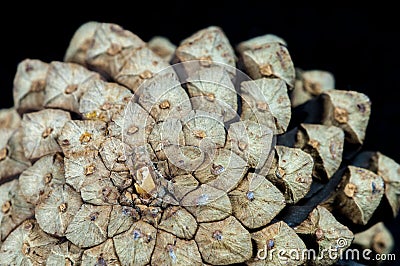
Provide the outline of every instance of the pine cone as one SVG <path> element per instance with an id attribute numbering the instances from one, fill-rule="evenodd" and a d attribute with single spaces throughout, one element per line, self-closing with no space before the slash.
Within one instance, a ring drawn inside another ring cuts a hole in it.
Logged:
<path id="1" fill-rule="evenodd" d="M 0 265 L 227 265 L 244 263 L 250 265 L 331 265 L 338 260 L 330 258 L 288 257 L 284 260 L 273 250 L 300 251 L 317 246 L 317 255 L 325 248 L 334 248 L 339 238 L 348 241 L 340 250 L 348 249 L 353 239 L 353 232 L 368 229 L 376 211 L 388 206 L 380 203 L 382 198 L 387 199 L 393 215 L 398 213 L 400 195 L 396 191 L 400 176 L 396 162 L 378 153 L 374 162 L 365 166 L 369 170 L 347 165 L 343 150 L 363 143 L 370 112 L 369 98 L 361 93 L 334 90 L 334 78 L 330 73 L 322 71 L 295 71 L 285 40 L 273 35 L 261 36 L 239 44 L 236 55 L 223 31 L 217 27 L 206 28 L 185 39 L 177 48 L 164 37 L 156 37 L 147 44 L 134 34 L 114 24 L 89 22 L 79 28 L 72 39 L 65 56 L 65 62 L 45 62 L 27 59 L 19 64 L 14 82 L 14 108 L 0 110 Z M 310 105 L 319 100 L 320 120 L 290 121 L 298 105 Z"/>

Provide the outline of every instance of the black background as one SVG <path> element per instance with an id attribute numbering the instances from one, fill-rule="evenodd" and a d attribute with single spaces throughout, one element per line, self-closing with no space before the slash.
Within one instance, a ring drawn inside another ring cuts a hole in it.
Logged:
<path id="1" fill-rule="evenodd" d="M 238 5 L 230 2 L 209 3 L 203 2 L 191 7 L 184 3 L 167 2 L 161 5 L 153 2 L 133 3 L 133 7 L 127 7 L 119 3 L 110 1 L 101 12 L 94 9 L 84 10 L 78 5 L 62 6 L 52 11 L 41 9 L 22 6 L 12 10 L 2 9 L 0 37 L 1 48 L 0 57 L 0 108 L 12 107 L 12 82 L 18 62 L 26 58 L 36 58 L 46 62 L 63 59 L 64 53 L 75 30 L 83 23 L 91 20 L 116 23 L 133 32 L 146 41 L 155 35 L 164 35 L 176 44 L 196 31 L 210 25 L 221 26 L 233 45 L 249 38 L 268 33 L 273 33 L 284 38 L 288 44 L 289 51 L 296 66 L 305 69 L 321 69 L 331 71 L 335 76 L 337 89 L 354 90 L 367 94 L 372 102 L 372 112 L 364 148 L 371 150 L 378 150 L 400 162 L 400 111 L 398 94 L 400 90 L 399 77 L 399 51 L 397 15 L 394 8 L 385 10 L 356 8 L 289 8 L 270 6 L 261 6 L 251 2 Z M 388 224 L 399 241 L 398 220 Z M 4 17 L 7 13 L 12 19 Z"/>

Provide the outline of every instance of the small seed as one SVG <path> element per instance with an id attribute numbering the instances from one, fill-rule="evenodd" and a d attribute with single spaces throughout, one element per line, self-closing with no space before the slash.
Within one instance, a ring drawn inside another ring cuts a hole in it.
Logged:
<path id="1" fill-rule="evenodd" d="M 45 129 L 42 134 L 42 138 L 46 139 L 44 138 L 46 138 L 53 132 L 53 128 L 48 127 L 48 128 Z"/>
<path id="2" fill-rule="evenodd" d="M 206 137 L 206 134 L 204 130 L 193 130 L 193 132 L 194 136 L 198 138 L 203 139 Z"/>
<path id="3" fill-rule="evenodd" d="M 100 256 L 97 261 L 96 265 L 94 266 L 107 266 L 107 262 L 106 261 L 103 257 Z"/>
<path id="4" fill-rule="evenodd" d="M 321 240 L 323 238 L 324 234 L 323 230 L 319 228 L 315 231 L 315 234 L 317 241 Z"/>
<path id="5" fill-rule="evenodd" d="M 269 239 L 267 242 L 267 249 L 270 250 L 274 248 L 275 244 L 275 243 L 273 239 Z"/>
<path id="6" fill-rule="evenodd" d="M 133 231 L 134 239 L 134 240 L 138 240 L 142 235 L 140 231 L 136 230 Z"/>
<path id="7" fill-rule="evenodd" d="M 113 56 L 119 53 L 122 49 L 121 45 L 115 43 L 111 43 L 110 47 L 107 50 L 107 54 L 111 55 L 112 56 Z"/>
<path id="8" fill-rule="evenodd" d="M 213 233 L 213 238 L 219 241 L 221 241 L 223 238 L 222 232 L 218 230 Z"/>
<path id="9" fill-rule="evenodd" d="M 95 213 L 91 213 L 89 216 L 90 221 L 96 221 L 96 220 L 99 215 L 99 213 L 97 212 L 93 212 Z"/>
<path id="10" fill-rule="evenodd" d="M 239 140 L 238 146 L 241 151 L 243 151 L 247 148 L 248 144 L 244 142 L 240 141 Z"/>
<path id="11" fill-rule="evenodd" d="M 111 188 L 107 187 L 106 187 L 102 189 L 102 193 L 104 198 L 106 198 L 111 194 L 112 190 Z"/>
<path id="12" fill-rule="evenodd" d="M 140 78 L 145 79 L 149 79 L 153 77 L 152 71 L 151 73 L 149 70 L 146 70 L 144 71 L 140 74 Z"/>
<path id="13" fill-rule="evenodd" d="M 254 192 L 253 191 L 249 191 L 246 195 L 247 199 L 251 201 L 253 201 L 255 197 L 254 196 Z"/>
<path id="14" fill-rule="evenodd" d="M 130 136 L 131 135 L 135 133 L 138 132 L 139 128 L 135 126 L 131 126 L 128 130 L 127 132 Z"/>
<path id="15" fill-rule="evenodd" d="M 277 177 L 281 179 L 285 176 L 286 172 L 280 167 L 277 168 L 275 173 Z"/>
<path id="16" fill-rule="evenodd" d="M 34 68 L 31 64 L 27 63 L 25 67 L 25 71 L 28 72 L 32 71 L 33 69 L 34 71 Z"/>
<path id="17" fill-rule="evenodd" d="M 257 102 L 256 105 L 257 109 L 261 111 L 263 111 L 263 112 L 268 110 L 268 104 L 265 102 Z"/>
<path id="18" fill-rule="evenodd" d="M 303 177 L 300 176 L 295 179 L 297 183 L 298 182 L 301 183 L 305 183 L 308 181 Z"/>
<path id="19" fill-rule="evenodd" d="M 45 184 L 49 184 L 51 181 L 53 177 L 52 173 L 47 173 L 44 177 Z"/>
<path id="20" fill-rule="evenodd" d="M 64 139 L 63 141 L 62 139 L 62 145 L 65 146 L 70 145 L 70 141 L 68 139 Z"/>
<path id="21" fill-rule="evenodd" d="M 205 95 L 207 100 L 211 102 L 214 102 L 216 98 L 214 93 L 209 93 Z"/>
<path id="22" fill-rule="evenodd" d="M 372 192 L 374 194 L 381 192 L 380 191 L 377 187 L 376 183 L 375 182 L 371 182 Z"/>
<path id="23" fill-rule="evenodd" d="M 270 76 L 274 74 L 272 73 L 274 73 L 271 65 L 269 64 L 267 64 L 260 67 L 260 73 L 264 76 Z"/>
<path id="24" fill-rule="evenodd" d="M 5 201 L 7 202 L 4 202 L 1 209 L 4 214 L 8 213 L 10 211 L 11 207 L 11 202 L 9 201 Z"/>
<path id="25" fill-rule="evenodd" d="M 212 58 L 209 56 L 204 56 L 199 58 L 200 62 L 200 64 L 201 66 L 208 67 L 212 65 Z"/>
<path id="26" fill-rule="evenodd" d="M 350 183 L 346 184 L 346 185 L 344 189 L 344 193 L 349 197 L 353 197 L 354 195 L 357 191 L 357 186 L 351 183 Z"/>
<path id="27" fill-rule="evenodd" d="M 100 106 L 100 109 L 106 111 L 111 109 L 112 108 L 112 104 L 108 102 L 104 103 L 104 104 Z"/>
<path id="28" fill-rule="evenodd" d="M 95 111 L 91 111 L 93 112 L 89 112 L 84 115 L 86 119 L 93 120 L 97 118 L 97 112 Z"/>
<path id="29" fill-rule="evenodd" d="M 153 217 L 156 217 L 159 212 L 159 209 L 155 207 L 150 207 L 150 212 Z"/>
<path id="30" fill-rule="evenodd" d="M 339 107 L 336 107 L 334 110 L 334 117 L 337 122 L 341 124 L 347 123 L 349 119 L 347 110 L 344 109 Z"/>
<path id="31" fill-rule="evenodd" d="M 8 154 L 8 149 L 5 147 L 6 148 L 2 148 L 0 151 L 0 161 L 4 160 L 4 158 L 5 160 Z"/>
<path id="32" fill-rule="evenodd" d="M 168 100 L 165 100 L 163 101 L 159 104 L 160 109 L 161 108 L 162 109 L 166 109 L 170 108 L 170 104 Z"/>
<path id="33" fill-rule="evenodd" d="M 120 154 L 118 158 L 117 159 L 118 164 L 119 163 L 123 163 L 126 162 L 127 158 L 126 158 L 125 154 Z"/>
<path id="34" fill-rule="evenodd" d="M 86 175 L 90 175 L 93 174 L 96 168 L 95 167 L 92 163 L 91 165 L 86 166 L 84 170 L 84 174 Z"/>
<path id="35" fill-rule="evenodd" d="M 59 208 L 59 211 L 63 213 L 66 212 L 68 206 L 67 203 L 61 203 L 63 204 L 59 205 L 58 210 Z"/>
<path id="36" fill-rule="evenodd" d="M 34 227 L 34 226 L 33 222 L 29 221 L 30 222 L 25 223 L 23 228 L 25 229 L 23 230 L 29 231 L 33 229 Z"/>
<path id="37" fill-rule="evenodd" d="M 225 170 L 224 166 L 221 165 L 217 165 L 213 164 L 211 168 L 211 173 L 214 175 L 218 175 L 222 174 Z"/>
<path id="38" fill-rule="evenodd" d="M 357 107 L 361 113 L 364 113 L 366 110 L 366 108 L 364 104 L 357 104 Z"/>
<path id="39" fill-rule="evenodd" d="M 316 140 L 310 139 L 312 140 L 309 140 L 308 144 L 315 149 L 317 149 L 319 147 L 320 143 Z"/>
<path id="40" fill-rule="evenodd" d="M 177 263 L 176 262 L 177 257 L 174 251 L 174 249 L 172 245 L 167 245 L 167 250 L 169 254 L 169 255 L 171 258 L 173 262 L 173 263 Z"/>
<path id="41" fill-rule="evenodd" d="M 79 139 L 81 143 L 82 144 L 86 144 L 91 140 L 92 136 L 92 134 L 87 132 L 84 132 L 80 137 Z"/>
<path id="42" fill-rule="evenodd" d="M 78 85 L 76 84 L 70 84 L 72 85 L 68 85 L 64 92 L 66 93 L 64 94 L 71 94 L 77 90 L 78 89 Z"/>
<path id="43" fill-rule="evenodd" d="M 22 246 L 22 252 L 24 255 L 28 255 L 30 251 L 30 247 L 28 243 L 24 242 Z"/>

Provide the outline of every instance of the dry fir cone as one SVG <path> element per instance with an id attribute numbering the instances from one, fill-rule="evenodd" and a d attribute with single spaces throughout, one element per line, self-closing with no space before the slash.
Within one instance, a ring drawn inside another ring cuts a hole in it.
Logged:
<path id="1" fill-rule="evenodd" d="M 234 70 L 235 64 L 235 55 L 233 49 L 230 44 L 228 39 L 220 28 L 213 26 L 204 29 L 199 31 L 194 34 L 188 38 L 182 41 L 180 45 L 177 48 L 175 54 L 177 58 L 180 62 L 184 62 L 194 60 L 201 60 L 200 64 L 205 66 L 210 65 L 214 62 L 222 63 L 234 67 L 226 69 Z"/>
<path id="2" fill-rule="evenodd" d="M 338 169 L 342 160 L 342 156 L 344 143 L 344 133 L 340 128 L 333 126 L 328 126 L 312 124 L 301 124 L 299 130 L 297 131 L 296 142 L 295 146 L 310 154 L 313 158 L 314 161 L 313 176 L 318 179 L 325 181 L 330 178 Z"/>
<path id="3" fill-rule="evenodd" d="M 262 45 L 252 47 L 249 49 L 245 50 L 240 53 L 244 68 L 251 78 L 256 79 L 264 77 L 270 78 L 272 77 L 279 78 L 285 81 L 289 88 L 292 88 L 294 85 L 295 75 L 295 71 L 292 60 L 286 47 L 279 42 L 268 42 Z"/>
<path id="4" fill-rule="evenodd" d="M 82 265 L 110 265 L 114 266 L 121 265 L 117 256 L 115 252 L 114 244 L 112 239 L 108 239 L 108 240 L 101 244 L 91 248 L 84 250 L 82 257 Z"/>
<path id="5" fill-rule="evenodd" d="M 348 167 L 338 187 L 338 191 L 334 203 L 335 207 L 335 211 L 346 217 L 354 223 L 363 225 L 367 224 L 376 209 L 379 205 L 384 193 L 384 182 L 381 177 L 368 170 L 353 166 L 348 166 Z"/>
<path id="6" fill-rule="evenodd" d="M 30 161 L 25 157 L 22 139 L 23 134 L 21 128 L 15 129 L 0 128 L 0 182 L 8 178 L 19 174 L 31 165 Z"/>
<path id="7" fill-rule="evenodd" d="M 93 120 L 97 119 L 108 122 L 116 115 L 124 112 L 126 106 L 133 96 L 129 90 L 124 87 L 114 83 L 109 83 L 96 79 L 92 79 L 80 85 L 83 93 L 80 99 L 79 106 L 79 112 L 83 118 Z"/>
<path id="8" fill-rule="evenodd" d="M 79 100 L 83 93 L 83 89 L 80 85 L 91 79 L 99 79 L 100 75 L 85 68 L 79 65 L 71 63 L 53 62 L 49 65 L 49 69 L 47 74 L 45 91 L 44 104 L 46 108 L 57 108 L 78 113 L 79 113 Z"/>
<path id="9" fill-rule="evenodd" d="M 112 77 L 119 83 L 129 88 L 134 92 L 136 92 L 142 83 L 151 78 L 157 73 L 167 68 L 170 65 L 166 61 L 156 54 L 149 48 L 146 46 L 134 50 L 127 59 L 125 63 L 120 70 L 117 75 Z"/>
<path id="10" fill-rule="evenodd" d="M 14 80 L 13 95 L 15 107 L 19 113 L 24 113 L 30 111 L 39 110 L 43 109 L 44 101 L 44 92 L 46 85 L 46 79 L 49 67 L 49 65 L 39 60 L 26 59 L 19 64 L 17 70 Z"/>
<path id="11" fill-rule="evenodd" d="M 392 159 L 379 152 L 363 152 L 356 156 L 353 162 L 354 165 L 369 169 L 380 176 L 383 180 L 385 185 L 385 192 L 384 196 L 389 204 L 392 210 L 394 218 L 396 217 L 399 211 L 400 205 L 400 165 Z"/>
<path id="12" fill-rule="evenodd" d="M 210 27 L 201 30 L 181 42 L 177 48 L 165 38 L 155 37 L 147 44 L 134 34 L 114 24 L 89 22 L 78 28 L 65 54 L 65 62 L 45 62 L 27 59 L 19 64 L 14 82 L 14 107 L 0 111 L 0 265 L 223 265 L 236 264 L 259 265 L 329 265 L 336 262 L 325 256 L 319 261 L 308 261 L 304 258 L 287 254 L 287 260 L 279 260 L 278 250 L 294 250 L 301 254 L 306 247 L 302 239 L 319 253 L 324 249 L 335 248 L 339 237 L 345 237 L 348 248 L 353 238 L 352 232 L 335 219 L 363 225 L 368 222 L 384 196 L 396 216 L 399 208 L 399 164 L 379 153 L 360 154 L 347 169 L 339 186 L 325 204 L 333 214 L 319 205 L 294 229 L 282 220 L 287 212 L 309 201 L 313 182 L 335 182 L 341 164 L 345 138 L 350 144 L 362 144 L 370 112 L 370 101 L 361 93 L 334 90 L 334 78 L 330 73 L 322 71 L 298 71 L 295 83 L 295 70 L 284 40 L 270 33 L 238 44 L 241 68 L 255 81 L 244 80 L 236 69 L 236 57 L 227 38 L 219 27 Z M 291 108 L 321 95 L 324 110 L 322 124 L 294 124 L 292 147 L 275 146 L 275 135 L 285 134 L 291 121 Z M 359 246 L 372 248 L 377 253 L 388 252 L 392 244 L 390 236 L 382 227 L 376 226 L 356 237 Z M 171 68 L 170 61 L 183 63 Z"/>
<path id="13" fill-rule="evenodd" d="M 215 222 L 201 223 L 199 224 L 199 228 L 196 234 L 195 239 L 199 247 L 200 252 L 205 262 L 215 265 L 224 265 L 244 262 L 251 258 L 252 254 L 252 246 L 250 233 L 242 226 L 238 220 L 231 216 L 223 220 Z M 219 254 L 219 256 L 215 256 L 215 254 Z"/>
<path id="14" fill-rule="evenodd" d="M 335 89 L 335 81 L 334 77 L 330 72 L 319 70 L 315 70 L 303 71 L 299 69 L 296 69 L 296 79 L 294 88 L 291 93 L 291 97 L 292 107 L 298 106 L 319 95 L 325 91 Z"/>
<path id="15" fill-rule="evenodd" d="M 146 45 L 139 37 L 129 31 L 125 30 L 121 27 L 119 25 L 107 23 L 100 23 L 93 32 L 91 30 L 84 33 L 80 38 L 81 40 L 90 39 L 91 44 L 84 54 L 86 54 L 85 63 L 103 75 L 114 78 L 125 64 L 128 59 L 136 49 L 143 47 Z M 83 42 L 79 42 L 77 48 L 83 50 L 86 48 Z M 71 47 L 75 43 L 71 43 L 69 48 L 76 49 Z"/>
<path id="16" fill-rule="evenodd" d="M 285 223 L 281 221 L 272 224 L 262 229 L 251 234 L 251 239 L 255 242 L 257 253 L 257 257 L 251 259 L 247 264 L 252 266 L 275 265 L 304 265 L 306 259 L 301 256 L 293 256 L 289 254 L 282 254 L 286 257 L 284 261 L 280 259 L 279 251 L 284 250 L 301 254 L 306 248 L 304 243 L 292 228 L 291 228 Z"/>
<path id="17" fill-rule="evenodd" d="M 261 124 L 265 125 L 273 130 L 275 134 L 281 134 L 285 132 L 288 126 L 291 117 L 290 102 L 287 92 L 286 86 L 283 80 L 279 79 L 272 79 L 262 78 L 254 81 L 246 81 L 241 83 L 242 110 L 241 119 L 246 120 L 251 120 Z"/>
<path id="18" fill-rule="evenodd" d="M 0 213 L 0 240 L 3 241 L 7 237 L 9 233 L 13 230 L 21 223 L 26 219 L 30 217 L 34 214 L 34 206 L 26 201 L 21 191 L 18 180 L 12 180 L 12 181 L 5 183 L 0 186 L 0 204 L 1 208 Z"/>
<path id="19" fill-rule="evenodd" d="M 280 37 L 273 34 L 266 34 L 266 35 L 255 37 L 246 41 L 239 43 L 236 49 L 239 53 L 242 53 L 247 50 L 251 50 L 269 43 L 279 43 L 285 46 L 287 46 L 286 41 L 284 40 Z"/>
<path id="20" fill-rule="evenodd" d="M 248 164 L 239 156 L 232 151 L 225 149 L 217 149 L 213 155 L 212 162 L 206 160 L 193 174 L 201 183 L 205 183 L 211 186 L 221 190 L 229 192 L 233 189 L 238 185 L 245 175 L 248 169 Z"/>
<path id="21" fill-rule="evenodd" d="M 5 128 L 11 129 L 15 129 L 19 127 L 21 123 L 21 118 L 17 112 L 15 108 L 10 108 L 8 109 L 1 109 L 0 112 L 0 129 L 7 129 Z"/>
<path id="22" fill-rule="evenodd" d="M 342 128 L 345 133 L 346 139 L 349 143 L 362 144 L 364 140 L 366 129 L 371 111 L 371 103 L 368 97 L 364 94 L 358 92 L 350 91 L 331 90 L 323 93 L 324 105 L 323 123 L 326 125 L 333 125 Z"/>
<path id="23" fill-rule="evenodd" d="M 35 217 L 38 223 L 42 229 L 47 233 L 61 237 L 61 236 L 65 236 L 65 232 L 67 228 L 71 222 L 73 218 L 78 211 L 82 204 L 81 196 L 68 185 L 61 185 L 52 190 L 48 195 L 45 195 L 44 199 L 36 206 L 35 211 Z"/>
<path id="24" fill-rule="evenodd" d="M 45 265 L 46 261 L 55 245 L 59 242 L 59 240 L 43 232 L 35 220 L 31 219 L 25 221 L 12 232 L 2 245 L 0 251 L 0 265 Z"/>
<path id="25" fill-rule="evenodd" d="M 187 83 L 188 91 L 192 105 L 195 110 L 202 110 L 213 114 L 222 116 L 225 122 L 234 119 L 237 115 L 237 93 L 225 67 L 217 66 L 212 66 L 207 68 L 203 68 L 196 72 L 187 79 Z M 218 80 L 218 83 L 214 82 Z"/>
<path id="26" fill-rule="evenodd" d="M 187 116 L 192 108 L 188 95 L 181 86 L 177 75 L 171 72 L 167 73 L 162 72 L 160 75 L 158 75 L 143 85 L 136 95 L 138 103 L 153 117 L 156 122 L 163 121 L 167 118 L 174 118 L 181 119 Z M 141 119 L 147 118 L 145 117 Z"/>
<path id="27" fill-rule="evenodd" d="M 286 203 L 295 204 L 307 194 L 310 189 L 312 182 L 312 171 L 314 163 L 312 157 L 307 153 L 299 149 L 282 146 L 275 146 L 275 158 L 266 177 L 284 194 Z"/>
<path id="28" fill-rule="evenodd" d="M 230 192 L 229 195 L 232 205 L 233 215 L 239 220 L 248 228 L 258 228 L 267 224 L 285 207 L 285 200 L 282 194 L 275 186 L 262 176 L 254 173 L 249 173 L 236 189 Z"/>
<path id="29" fill-rule="evenodd" d="M 99 121 L 95 121 L 87 120 L 83 121 L 75 120 L 70 121 L 66 122 L 58 138 L 58 142 L 66 158 L 73 157 L 78 157 L 83 156 L 95 153 L 96 155 L 100 148 L 101 143 L 104 141 L 106 130 L 106 123 Z"/>
<path id="30" fill-rule="evenodd" d="M 253 121 L 247 120 L 242 121 L 231 124 L 229 130 L 228 130 L 226 147 L 230 149 L 238 155 L 252 167 L 257 170 L 264 166 L 268 159 L 270 152 L 269 148 L 273 142 L 273 131 L 268 127 Z"/>
<path id="31" fill-rule="evenodd" d="M 95 33 L 97 29 L 101 24 L 97 22 L 87 22 L 79 27 L 75 33 L 71 40 L 68 48 L 65 55 L 64 60 L 66 62 L 71 62 L 79 64 L 84 65 L 86 64 L 87 52 L 91 45 L 92 45 L 92 41 Z"/>
<path id="32" fill-rule="evenodd" d="M 197 244 L 194 240 L 185 240 L 177 238 L 175 235 L 167 233 L 168 232 L 159 231 L 157 235 L 156 245 L 151 259 L 151 264 L 154 265 L 199 265 L 199 266 L 203 265 L 201 256 L 199 252 Z"/>
<path id="33" fill-rule="evenodd" d="M 129 230 L 113 238 L 115 250 L 122 265 L 145 265 L 149 263 L 156 243 L 157 229 L 151 225 L 147 223 L 142 221 L 137 222 L 133 223 Z"/>
<path id="34" fill-rule="evenodd" d="M 25 156 L 29 159 L 33 160 L 52 153 L 61 152 L 61 148 L 57 142 L 57 140 L 65 123 L 71 119 L 70 114 L 67 112 L 60 110 L 55 110 L 48 109 L 36 112 L 24 114 L 22 126 L 23 136 L 22 142 L 24 149 Z"/>
<path id="35" fill-rule="evenodd" d="M 52 155 L 47 155 L 42 157 L 38 160 L 30 167 L 20 174 L 19 181 L 22 193 L 27 201 L 33 204 L 38 204 L 40 197 L 50 191 L 56 187 L 65 183 L 64 158 L 59 154 L 54 154 Z"/>
<path id="36" fill-rule="evenodd" d="M 308 218 L 295 228 L 296 233 L 297 233 L 307 241 L 308 240 L 318 245 L 318 250 L 315 250 L 315 258 L 310 258 L 309 265 L 332 265 L 339 259 L 339 255 L 334 258 L 325 251 L 330 250 L 336 250 L 337 254 L 340 254 L 350 246 L 354 237 L 353 233 L 345 226 L 339 223 L 331 213 L 326 208 L 318 206 L 309 214 Z"/>
<path id="37" fill-rule="evenodd" d="M 70 241 L 67 241 L 60 244 L 54 246 L 51 250 L 51 252 L 46 261 L 46 265 L 75 265 L 80 264 L 80 263 L 82 256 L 83 250 L 69 242 Z"/>
<path id="38" fill-rule="evenodd" d="M 150 39 L 148 43 L 148 47 L 156 54 L 165 60 L 165 61 L 170 62 L 172 59 L 174 55 L 176 47 L 173 43 L 170 42 L 170 40 L 164 37 L 160 36 L 156 36 Z"/>
<path id="39" fill-rule="evenodd" d="M 388 229 L 385 226 L 383 222 L 379 222 L 368 229 L 362 232 L 355 234 L 353 244 L 362 248 L 363 249 L 370 249 L 379 254 L 386 254 L 390 253 L 393 249 L 394 245 L 394 240 L 392 235 Z"/>

